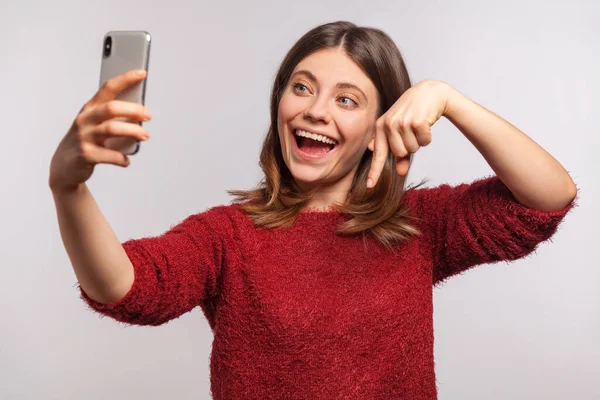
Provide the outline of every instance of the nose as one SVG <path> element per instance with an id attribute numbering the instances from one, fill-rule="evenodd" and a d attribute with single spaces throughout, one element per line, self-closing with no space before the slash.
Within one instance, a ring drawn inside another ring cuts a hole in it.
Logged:
<path id="1" fill-rule="evenodd" d="M 328 108 L 327 99 L 323 97 L 316 97 L 310 105 L 304 112 L 304 118 L 311 122 L 316 123 L 321 122 L 325 124 L 329 123 L 331 117 Z"/>

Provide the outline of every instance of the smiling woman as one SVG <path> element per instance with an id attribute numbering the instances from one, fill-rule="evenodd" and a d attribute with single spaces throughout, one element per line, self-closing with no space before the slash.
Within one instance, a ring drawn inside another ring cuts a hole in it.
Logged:
<path id="1" fill-rule="evenodd" d="M 366 186 L 373 153 L 367 146 L 373 141 L 377 120 L 412 85 L 403 59 L 397 47 L 388 35 L 378 29 L 361 27 L 348 22 L 337 22 L 319 26 L 305 34 L 290 50 L 280 65 L 271 93 L 271 126 L 263 144 L 260 161 L 265 177 L 256 190 L 230 190 L 257 226 L 272 227 L 290 226 L 300 213 L 318 209 L 335 209 L 351 217 L 337 228 L 339 234 L 370 234 L 387 246 L 420 233 L 411 223 L 407 211 L 400 205 L 405 191 L 405 176 L 398 175 L 395 170 L 395 155 L 390 153 L 384 165 L 378 185 L 369 191 Z"/>
<path id="2" fill-rule="evenodd" d="M 412 86 L 401 55 L 391 39 L 381 31 L 341 21 L 316 27 L 301 38 L 285 57 L 276 77 L 271 96 L 271 123 L 259 159 L 265 177 L 256 190 L 232 191 L 238 201 L 192 215 L 159 236 L 133 239 L 120 244 L 85 184 L 96 164 L 127 160 L 102 146 L 102 140 L 112 133 L 147 138 L 136 124 L 104 124 L 113 117 L 132 116 L 148 118 L 147 109 L 113 101 L 116 95 L 145 76 L 131 72 L 112 79 L 85 105 L 57 149 L 50 167 L 50 179 L 63 240 L 80 284 L 82 298 L 96 311 L 130 324 L 161 325 L 200 305 L 214 333 L 211 357 L 211 391 L 214 399 L 389 399 L 434 400 L 437 396 L 434 355 L 432 286 L 477 265 L 518 259 L 532 253 L 540 243 L 550 238 L 575 203 L 576 187 L 561 165 L 517 128 L 440 82 L 427 80 Z M 447 184 L 432 188 L 405 188 L 405 177 L 413 153 L 431 142 L 431 127 L 442 115 L 447 116 L 483 155 L 498 175 L 453 187 Z"/>

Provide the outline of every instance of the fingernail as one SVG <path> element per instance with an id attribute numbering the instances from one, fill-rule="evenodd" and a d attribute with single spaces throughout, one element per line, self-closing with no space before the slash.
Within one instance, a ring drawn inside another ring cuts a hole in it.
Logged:
<path id="1" fill-rule="evenodd" d="M 150 133 L 146 131 L 147 132 L 144 132 L 143 136 L 145 140 L 149 139 L 150 137 Z"/>
<path id="2" fill-rule="evenodd" d="M 140 77 L 144 75 L 146 71 L 142 69 L 143 70 L 138 70 L 136 73 L 137 76 Z"/>
<path id="3" fill-rule="evenodd" d="M 145 110 L 144 115 L 146 119 L 146 121 L 149 121 L 152 117 L 151 113 L 149 111 L 146 111 Z"/>
<path id="4" fill-rule="evenodd" d="M 371 188 L 373 184 L 372 179 L 369 178 L 367 182 L 367 188 Z"/>

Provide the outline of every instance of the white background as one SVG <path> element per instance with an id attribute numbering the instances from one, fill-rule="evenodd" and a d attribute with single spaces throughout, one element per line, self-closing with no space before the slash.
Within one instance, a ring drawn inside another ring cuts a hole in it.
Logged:
<path id="1" fill-rule="evenodd" d="M 536 255 L 508 264 L 479 267 L 435 289 L 435 360 L 440 399 L 598 399 L 600 371 L 600 268 L 597 259 L 599 211 L 598 123 L 600 54 L 600 3 L 593 1 L 314 1 L 66 1 L 2 1 L 0 11 L 0 178 L 0 399 L 208 399 L 212 334 L 199 308 L 159 328 L 127 327 L 89 311 L 79 298 L 74 275 L 60 239 L 52 198 L 47 185 L 49 159 L 80 108 L 97 90 L 103 35 L 107 30 L 148 30 L 153 37 L 146 103 L 155 118 L 145 126 L 153 135 L 127 169 L 101 165 L 88 185 L 120 239 L 159 234 L 188 215 L 230 201 L 225 189 L 253 187 L 261 176 L 257 157 L 268 126 L 270 87 L 280 60 L 300 36 L 318 24 L 342 19 L 383 29 L 395 40 L 405 58 L 414 83 L 426 78 L 442 80 L 518 126 L 563 163 L 581 189 L 579 207 L 569 215 L 551 242 L 541 245 Z M 433 127 L 433 144 L 417 153 L 409 181 L 429 178 L 432 184 L 465 182 L 493 173 L 477 150 L 444 118 Z"/>

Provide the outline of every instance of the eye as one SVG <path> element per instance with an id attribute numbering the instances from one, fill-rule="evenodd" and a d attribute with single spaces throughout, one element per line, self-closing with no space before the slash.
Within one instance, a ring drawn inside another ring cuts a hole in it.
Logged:
<path id="1" fill-rule="evenodd" d="M 308 91 L 308 89 L 304 84 L 297 82 L 292 85 L 294 91 L 301 93 L 307 93 Z"/>
<path id="2" fill-rule="evenodd" d="M 338 99 L 343 106 L 348 107 L 352 107 L 357 105 L 356 101 L 347 96 L 343 96 Z"/>

